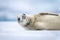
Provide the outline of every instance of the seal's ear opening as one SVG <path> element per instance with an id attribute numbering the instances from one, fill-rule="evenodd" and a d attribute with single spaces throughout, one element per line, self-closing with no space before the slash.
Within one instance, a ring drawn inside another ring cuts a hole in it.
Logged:
<path id="1" fill-rule="evenodd" d="M 58 14 L 46 13 L 38 13 L 41 15 L 49 15 L 60 16 Z"/>

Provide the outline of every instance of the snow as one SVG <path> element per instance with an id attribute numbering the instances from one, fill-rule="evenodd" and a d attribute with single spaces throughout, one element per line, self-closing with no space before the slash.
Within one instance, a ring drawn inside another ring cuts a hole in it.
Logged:
<path id="1" fill-rule="evenodd" d="M 58 30 L 48 30 L 50 31 L 46 30 L 38 30 L 40 31 L 34 30 L 35 31 L 31 30 L 26 30 L 16 22 L 10 22 L 12 21 L 8 22 L 10 21 L 6 22 L 0 22 L 0 40 L 59 40 L 60 38 L 60 31 Z"/>

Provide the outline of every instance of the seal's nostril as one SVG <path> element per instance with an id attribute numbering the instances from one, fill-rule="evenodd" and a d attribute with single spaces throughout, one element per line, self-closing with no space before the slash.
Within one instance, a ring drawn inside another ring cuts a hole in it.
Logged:
<path id="1" fill-rule="evenodd" d="M 20 18 L 18 18 L 18 21 L 20 21 Z"/>

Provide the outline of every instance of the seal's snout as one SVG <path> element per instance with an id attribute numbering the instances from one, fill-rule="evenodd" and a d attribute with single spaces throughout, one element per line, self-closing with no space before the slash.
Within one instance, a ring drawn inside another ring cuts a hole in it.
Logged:
<path id="1" fill-rule="evenodd" d="M 20 21 L 20 18 L 18 18 L 18 21 Z"/>

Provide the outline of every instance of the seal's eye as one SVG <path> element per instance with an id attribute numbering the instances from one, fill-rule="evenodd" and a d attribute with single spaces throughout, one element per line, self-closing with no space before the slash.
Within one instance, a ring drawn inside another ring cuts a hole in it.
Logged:
<path id="1" fill-rule="evenodd" d="M 25 15 L 24 13 L 23 15 Z"/>
<path id="2" fill-rule="evenodd" d="M 25 19 L 26 17 L 27 16 L 22 16 L 22 19 Z"/>

